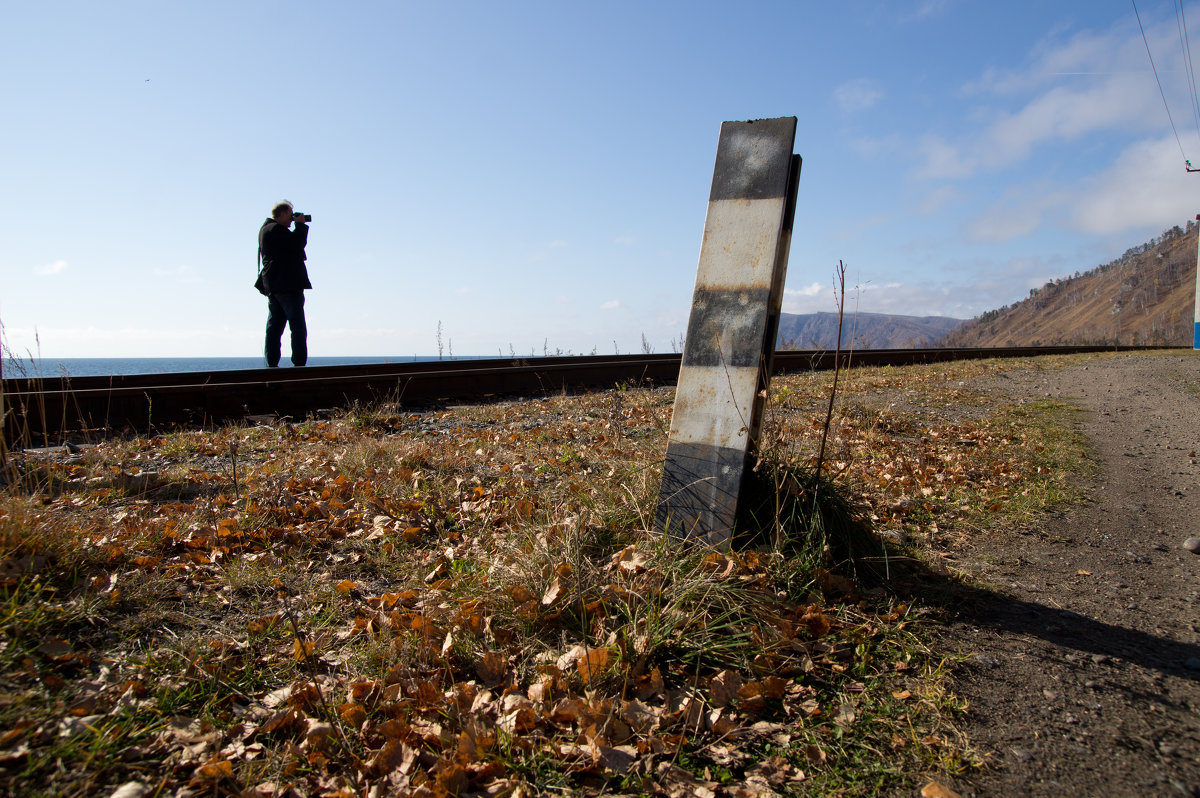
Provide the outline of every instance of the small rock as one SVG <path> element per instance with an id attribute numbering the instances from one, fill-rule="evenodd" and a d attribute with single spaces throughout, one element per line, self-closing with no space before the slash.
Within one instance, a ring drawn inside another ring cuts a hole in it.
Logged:
<path id="1" fill-rule="evenodd" d="M 1012 748 L 1011 751 L 1015 758 L 1022 762 L 1028 762 L 1033 758 L 1031 752 L 1021 748 Z"/>
<path id="2" fill-rule="evenodd" d="M 150 792 L 150 788 L 141 782 L 131 781 L 124 784 L 111 794 L 110 798 L 141 798 Z"/>
<path id="3" fill-rule="evenodd" d="M 1190 537 L 1182 543 L 1182 548 L 1189 551 L 1194 554 L 1200 555 L 1200 537 Z"/>
<path id="4" fill-rule="evenodd" d="M 975 653 L 970 657 L 970 661 L 977 665 L 987 668 L 992 669 L 999 667 L 1000 663 L 994 658 L 989 655 L 981 653 Z"/>
<path id="5" fill-rule="evenodd" d="M 116 481 L 118 486 L 128 494 L 138 494 L 150 492 L 162 486 L 163 482 L 158 472 L 148 471 L 143 471 L 136 474 L 132 474 L 123 472 L 118 475 Z"/>
<path id="6" fill-rule="evenodd" d="M 1146 564 L 1151 562 L 1149 558 L 1144 555 L 1138 554 L 1133 552 L 1127 551 L 1126 556 L 1135 562 L 1140 563 Z"/>
<path id="7" fill-rule="evenodd" d="M 1107 663 L 1110 659 L 1109 655 L 1099 654 L 1093 654 L 1091 658 L 1095 664 L 1102 664 Z"/>

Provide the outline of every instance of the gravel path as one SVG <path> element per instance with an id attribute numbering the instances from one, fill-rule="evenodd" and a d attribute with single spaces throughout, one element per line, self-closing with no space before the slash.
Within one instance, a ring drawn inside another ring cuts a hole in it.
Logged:
<path id="1" fill-rule="evenodd" d="M 1043 526 L 979 541 L 966 553 L 967 568 L 986 589 L 969 592 L 947 629 L 947 642 L 970 656 L 954 687 L 970 704 L 965 730 L 990 761 L 989 769 L 952 784 L 963 796 L 1200 796 L 1200 558 L 1181 547 L 1185 540 L 1200 533 L 1200 353 L 1103 358 L 1053 371 L 1010 373 L 992 383 L 998 401 L 1053 397 L 1084 409 L 1083 426 L 1103 469 L 1088 485 L 1089 501 L 1048 519 Z"/>

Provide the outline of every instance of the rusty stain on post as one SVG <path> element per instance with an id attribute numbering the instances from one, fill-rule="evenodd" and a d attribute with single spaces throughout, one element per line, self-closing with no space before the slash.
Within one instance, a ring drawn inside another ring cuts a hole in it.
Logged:
<path id="1" fill-rule="evenodd" d="M 793 154 L 796 117 L 746 122 L 727 122 L 722 125 L 690 316 L 656 514 L 658 529 L 718 545 L 730 539 L 736 522 L 741 485 L 758 435 L 775 347 L 801 158 Z"/>

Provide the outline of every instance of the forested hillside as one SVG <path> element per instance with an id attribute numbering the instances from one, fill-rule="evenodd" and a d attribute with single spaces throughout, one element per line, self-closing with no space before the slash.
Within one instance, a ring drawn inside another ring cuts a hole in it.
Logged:
<path id="1" fill-rule="evenodd" d="M 1195 222 L 1189 221 L 1184 229 L 1175 225 L 1158 237 L 1129 250 L 1111 262 L 1031 290 L 1028 297 L 1012 305 L 989 311 L 957 328 L 935 343 L 939 346 L 1006 346 L 1072 344 L 1191 345 L 1193 337 L 1193 312 L 1196 281 L 1197 231 Z"/>

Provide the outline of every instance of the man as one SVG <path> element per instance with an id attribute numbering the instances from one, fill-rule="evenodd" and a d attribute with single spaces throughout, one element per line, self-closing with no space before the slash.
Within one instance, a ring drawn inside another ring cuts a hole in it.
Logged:
<path id="1" fill-rule="evenodd" d="M 272 208 L 271 215 L 263 224 L 259 232 L 259 250 L 262 262 L 261 275 L 268 301 L 268 313 L 264 353 L 268 367 L 278 367 L 281 356 L 281 341 L 285 325 L 291 328 L 291 361 L 294 367 L 304 366 L 307 360 L 306 327 L 304 312 L 304 290 L 312 288 L 307 272 L 305 248 L 308 235 L 307 217 L 303 214 L 294 214 L 291 202 L 281 201 Z M 295 230 L 289 229 L 294 220 Z"/>

